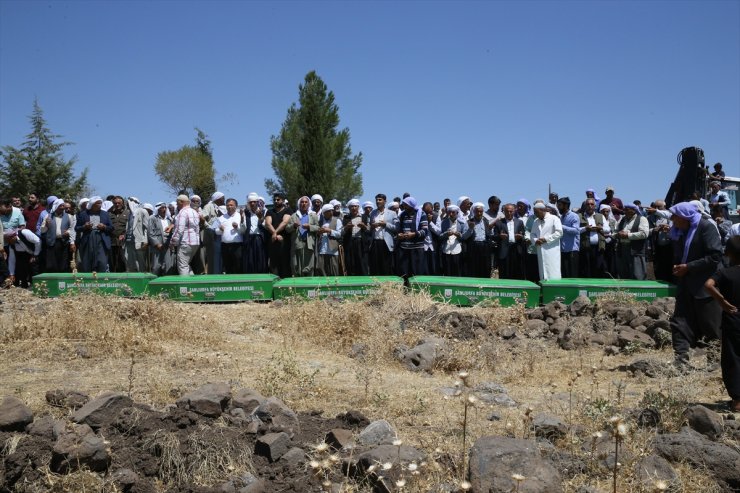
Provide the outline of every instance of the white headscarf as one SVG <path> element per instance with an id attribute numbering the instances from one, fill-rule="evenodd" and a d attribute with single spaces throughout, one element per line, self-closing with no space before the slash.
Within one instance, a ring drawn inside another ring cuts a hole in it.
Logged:
<path id="1" fill-rule="evenodd" d="M 102 198 L 99 196 L 94 196 L 88 200 L 87 205 L 87 210 L 91 210 L 93 205 L 97 202 L 103 202 Z"/>
<path id="2" fill-rule="evenodd" d="M 52 215 L 58 208 L 64 204 L 64 200 L 62 199 L 57 199 L 52 203 L 51 210 Z"/>
<path id="3" fill-rule="evenodd" d="M 318 194 L 313 194 L 315 195 L 311 196 L 311 202 L 314 202 L 315 200 L 319 200 L 323 205 L 323 203 L 324 202 L 322 196 Z"/>
<path id="4" fill-rule="evenodd" d="M 352 199 L 347 202 L 347 206 L 349 207 L 354 206 L 360 206 L 360 204 L 359 200 L 355 199 Z"/>

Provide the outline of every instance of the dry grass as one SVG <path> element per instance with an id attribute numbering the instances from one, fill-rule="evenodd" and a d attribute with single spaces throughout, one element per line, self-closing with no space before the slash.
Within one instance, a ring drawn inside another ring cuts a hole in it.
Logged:
<path id="1" fill-rule="evenodd" d="M 601 348 L 589 347 L 565 352 L 549 341 L 526 339 L 516 347 L 492 337 L 450 341 L 449 351 L 431 374 L 410 373 L 396 360 L 397 347 L 414 345 L 438 318 L 459 308 L 434 302 L 426 293 L 406 294 L 394 287 L 384 287 L 382 293 L 362 301 L 290 300 L 282 304 L 185 305 L 159 300 L 128 300 L 91 296 L 41 301 L 15 289 L 5 295 L 0 320 L 0 394 L 16 394 L 37 410 L 49 411 L 42 399 L 46 390 L 70 387 L 93 394 L 106 390 L 128 391 L 138 401 L 160 406 L 173 402 L 181 394 L 207 382 L 224 381 L 236 387 L 251 387 L 282 398 L 297 411 L 321 409 L 327 417 L 356 408 L 372 419 L 388 419 L 397 429 L 405 444 L 418 446 L 431 455 L 423 486 L 408 491 L 428 491 L 429 481 L 440 482 L 460 478 L 463 405 L 458 399 L 445 399 L 439 388 L 453 386 L 458 370 L 470 370 L 471 383 L 493 382 L 505 385 L 518 406 L 510 408 L 478 404 L 468 411 L 467 444 L 487 434 L 532 437 L 530 415 L 548 411 L 585 429 L 567 449 L 578 450 L 593 432 L 604 430 L 611 416 L 651 402 L 657 405 L 668 430 L 680 427 L 678 409 L 690 402 L 714 402 L 726 398 L 717 374 L 700 373 L 655 379 L 635 378 L 614 370 L 634 358 L 624 355 L 605 357 Z M 162 479 L 174 483 L 196 476 L 206 485 L 210 470 L 250 469 L 249 458 L 235 450 L 203 451 L 206 471 L 183 463 L 174 450 L 163 463 Z M 493 306 L 462 310 L 484 319 L 491 335 L 507 325 L 521 326 L 525 320 L 523 307 L 504 308 Z M 682 465 L 678 469 L 685 491 L 714 491 L 715 485 L 706 473 Z M 636 458 L 645 455 L 652 430 L 635 431 L 622 445 Z M 569 493 L 584 483 L 610 490 L 610 475 L 602 472 L 564 482 Z M 620 470 L 620 491 L 640 491 L 629 463 Z M 669 350 L 649 351 L 650 356 L 668 362 L 673 358 Z M 81 343 L 90 349 L 90 358 L 82 358 L 75 349 Z M 55 491 L 63 491 L 64 479 L 52 475 Z M 349 357 L 353 349 L 363 348 L 362 357 Z M 157 446 L 167 448 L 167 437 L 162 435 Z M 235 456 L 233 463 L 224 462 L 224 453 Z M 488 419 L 494 410 L 501 417 L 497 422 Z M 419 479 L 409 477 L 409 484 L 421 484 Z"/>

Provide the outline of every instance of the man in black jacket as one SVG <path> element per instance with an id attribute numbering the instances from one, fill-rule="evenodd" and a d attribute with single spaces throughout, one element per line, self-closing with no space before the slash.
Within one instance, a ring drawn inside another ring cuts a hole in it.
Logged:
<path id="1" fill-rule="evenodd" d="M 722 248 L 719 234 L 715 226 L 701 215 L 694 205 L 684 202 L 671 207 L 673 225 L 670 232 L 674 245 L 674 262 L 673 271 L 677 284 L 675 309 L 670 321 L 676 366 L 685 369 L 688 365 L 690 348 L 706 345 L 708 341 L 719 339 L 720 334 L 721 308 L 704 288 L 705 281 L 715 273 L 722 258 Z"/>

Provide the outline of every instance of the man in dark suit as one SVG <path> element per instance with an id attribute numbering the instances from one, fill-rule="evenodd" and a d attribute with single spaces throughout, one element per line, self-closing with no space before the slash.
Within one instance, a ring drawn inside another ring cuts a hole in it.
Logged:
<path id="1" fill-rule="evenodd" d="M 497 220 L 494 224 L 494 230 L 493 237 L 498 246 L 497 250 L 498 258 L 497 263 L 499 270 L 499 277 L 502 279 L 525 279 L 525 226 L 523 220 L 513 217 L 516 209 L 515 204 L 506 204 L 503 209 L 504 217 Z"/>
<path id="2" fill-rule="evenodd" d="M 719 339 L 720 334 L 721 308 L 705 289 L 704 284 L 716 271 L 722 258 L 722 248 L 719 234 L 714 224 L 704 218 L 693 203 L 682 202 L 670 208 L 673 225 L 670 232 L 674 245 L 674 262 L 673 271 L 677 284 L 675 309 L 670 321 L 676 366 L 685 369 L 688 365 L 690 348 L 706 345 L 708 341 Z"/>

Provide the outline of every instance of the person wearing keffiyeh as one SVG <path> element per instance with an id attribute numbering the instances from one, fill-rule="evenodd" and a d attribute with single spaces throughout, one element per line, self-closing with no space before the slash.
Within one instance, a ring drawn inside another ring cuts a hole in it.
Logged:
<path id="1" fill-rule="evenodd" d="M 669 233 L 674 245 L 674 261 L 673 272 L 677 285 L 675 309 L 670 321 L 676 367 L 683 369 L 688 367 L 690 349 L 699 346 L 706 346 L 709 341 L 719 338 L 721 315 L 721 308 L 705 289 L 704 284 L 716 271 L 722 257 L 722 250 L 720 238 L 717 228 L 702 215 L 694 204 L 683 202 L 670 207 L 672 226 Z"/>

